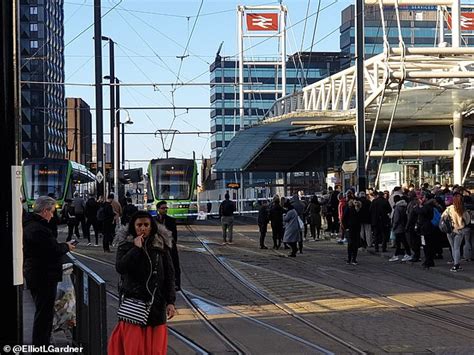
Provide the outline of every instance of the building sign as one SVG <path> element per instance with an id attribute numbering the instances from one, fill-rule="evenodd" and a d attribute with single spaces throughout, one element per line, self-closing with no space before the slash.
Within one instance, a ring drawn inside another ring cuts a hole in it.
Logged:
<path id="1" fill-rule="evenodd" d="M 254 13 L 250 14 L 246 14 L 247 27 L 248 31 L 278 31 L 278 13 Z"/>
<path id="2" fill-rule="evenodd" d="M 461 30 L 470 31 L 474 30 L 474 12 L 462 12 L 461 15 Z M 448 28 L 450 29 L 452 28 L 451 23 L 452 19 L 451 15 L 448 15 L 448 19 L 447 24 L 448 22 Z"/>
<path id="3" fill-rule="evenodd" d="M 236 182 L 230 182 L 226 184 L 227 188 L 235 189 L 239 189 L 240 188 L 240 184 Z"/>
<path id="4" fill-rule="evenodd" d="M 398 159 L 397 162 L 398 165 L 421 165 L 423 164 L 423 160 L 421 159 Z"/>

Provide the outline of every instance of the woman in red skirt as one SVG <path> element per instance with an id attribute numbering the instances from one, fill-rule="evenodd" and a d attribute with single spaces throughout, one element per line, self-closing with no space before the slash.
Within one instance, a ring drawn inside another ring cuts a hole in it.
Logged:
<path id="1" fill-rule="evenodd" d="M 171 318 L 177 313 L 174 305 L 176 296 L 175 291 L 173 266 L 170 255 L 172 243 L 171 233 L 163 226 L 156 223 L 147 211 L 139 211 L 133 215 L 127 229 L 123 229 L 117 233 L 119 242 L 116 260 L 116 269 L 121 275 L 121 286 L 120 290 L 121 296 L 153 302 L 146 326 L 136 325 L 120 320 L 112 333 L 108 346 L 108 355 L 164 355 L 167 351 L 167 335 L 166 320 Z"/>

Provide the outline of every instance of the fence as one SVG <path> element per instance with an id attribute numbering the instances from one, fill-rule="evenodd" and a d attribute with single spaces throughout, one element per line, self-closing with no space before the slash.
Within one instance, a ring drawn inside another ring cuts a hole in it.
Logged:
<path id="1" fill-rule="evenodd" d="M 107 324 L 106 301 L 106 282 L 94 272 L 69 253 L 69 257 L 74 265 L 73 274 L 72 276 L 75 289 L 76 301 L 76 326 L 73 332 L 73 341 L 75 345 L 84 347 L 83 354 L 97 355 L 107 353 Z"/>

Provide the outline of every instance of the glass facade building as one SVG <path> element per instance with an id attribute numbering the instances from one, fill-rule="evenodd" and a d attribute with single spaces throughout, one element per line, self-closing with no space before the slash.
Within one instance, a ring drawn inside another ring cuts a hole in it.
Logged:
<path id="1" fill-rule="evenodd" d="M 432 47 L 438 45 L 439 23 L 437 16 L 437 6 L 400 6 L 399 8 L 401 29 L 404 42 L 407 47 Z M 366 6 L 364 14 L 365 46 L 365 53 L 366 59 L 383 52 L 383 31 L 380 12 L 378 5 L 376 6 Z M 346 68 L 354 64 L 355 48 L 355 5 L 350 5 L 343 10 L 341 16 L 340 39 L 340 45 L 341 53 L 345 55 L 345 59 L 341 63 L 342 68 Z M 391 47 L 398 47 L 399 43 L 397 20 L 394 7 L 384 6 L 384 13 L 385 25 L 387 32 L 388 41 Z M 474 37 L 470 36 L 462 36 L 462 45 L 468 45 L 470 46 L 474 44 Z M 444 24 L 445 41 L 451 43 L 450 30 L 448 30 L 446 20 Z M 473 12 L 471 7 L 463 6 L 462 12 Z"/>
<path id="2" fill-rule="evenodd" d="M 211 124 L 211 164 L 214 165 L 223 151 L 240 128 L 239 95 L 239 85 L 211 85 L 210 100 L 212 109 L 210 114 Z M 290 94 L 314 82 L 338 72 L 340 68 L 341 56 L 339 52 L 303 52 L 289 56 L 286 65 L 286 94 Z M 281 88 L 281 68 L 273 64 L 261 65 L 248 65 L 244 67 L 244 90 L 275 90 Z M 281 95 L 273 93 L 257 93 L 244 93 L 244 123 L 245 127 L 251 126 L 261 120 L 267 111 Z M 239 71 L 239 62 L 219 56 L 210 67 L 210 83 L 238 83 Z M 213 180 L 222 178 L 220 174 L 213 174 Z M 275 62 L 275 58 L 269 58 L 268 62 Z M 222 188 L 218 183 L 215 188 Z"/>
<path id="3" fill-rule="evenodd" d="M 64 21 L 63 0 L 20 0 L 20 44 L 21 66 L 21 80 L 35 83 L 22 83 L 21 91 L 22 127 L 22 152 L 23 158 L 39 158 L 43 157 L 62 158 L 66 157 L 65 120 L 65 92 L 64 85 L 50 85 L 42 83 L 49 82 L 64 82 Z"/>

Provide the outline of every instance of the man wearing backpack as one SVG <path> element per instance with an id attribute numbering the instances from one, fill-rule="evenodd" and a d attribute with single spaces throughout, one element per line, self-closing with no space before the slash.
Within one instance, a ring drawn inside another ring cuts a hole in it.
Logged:
<path id="1" fill-rule="evenodd" d="M 219 215 L 221 218 L 221 222 L 223 234 L 223 245 L 228 244 L 232 244 L 233 236 L 233 225 L 234 219 L 233 215 L 236 210 L 236 207 L 233 201 L 230 201 L 230 197 L 229 193 L 225 193 L 225 200 L 220 204 L 219 209 Z"/>

